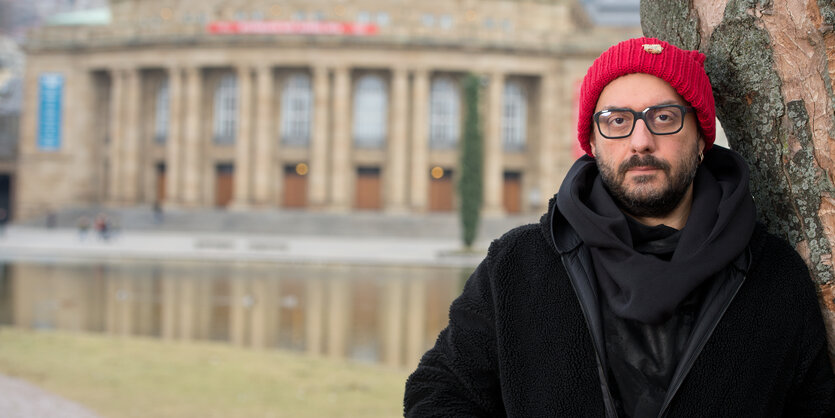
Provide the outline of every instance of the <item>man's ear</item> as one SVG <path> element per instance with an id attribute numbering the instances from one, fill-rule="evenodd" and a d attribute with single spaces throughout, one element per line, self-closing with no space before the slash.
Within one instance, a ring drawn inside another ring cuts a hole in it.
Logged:
<path id="1" fill-rule="evenodd" d="M 596 135 L 592 134 L 589 139 L 589 143 L 592 153 L 592 157 L 594 157 L 597 155 L 596 151 L 595 140 L 595 136 Z M 703 140 L 702 143 L 703 145 Z"/>

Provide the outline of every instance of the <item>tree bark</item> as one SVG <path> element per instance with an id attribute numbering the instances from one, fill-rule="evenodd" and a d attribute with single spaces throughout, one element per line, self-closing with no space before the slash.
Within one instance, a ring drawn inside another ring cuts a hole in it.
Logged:
<path id="1" fill-rule="evenodd" d="M 785 237 L 803 257 L 819 290 L 821 306 L 829 337 L 830 358 L 835 360 L 835 285 L 832 252 L 835 241 L 835 191 L 833 187 L 835 151 L 835 29 L 835 6 L 831 0 L 729 0 L 665 1 L 641 0 L 641 18 L 644 35 L 661 39 L 686 49 L 697 49 L 706 54 L 706 70 L 712 82 L 718 117 L 726 133 L 729 145 L 743 155 L 751 167 L 751 186 L 761 219 L 773 233 Z"/>

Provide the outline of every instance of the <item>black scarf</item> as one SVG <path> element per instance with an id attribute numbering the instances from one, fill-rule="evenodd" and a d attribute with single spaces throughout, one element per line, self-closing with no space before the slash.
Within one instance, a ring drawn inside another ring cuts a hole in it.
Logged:
<path id="1" fill-rule="evenodd" d="M 620 317 L 652 324 L 661 323 L 670 317 L 678 305 L 696 288 L 733 261 L 747 246 L 755 225 L 756 211 L 749 189 L 749 176 L 746 162 L 735 152 L 714 145 L 698 169 L 694 182 L 693 202 L 690 214 L 672 257 L 667 261 L 650 254 L 642 254 L 633 248 L 632 236 L 625 215 L 616 205 L 604 187 L 594 159 L 586 156 L 577 160 L 562 183 L 557 198 L 558 208 L 590 250 L 598 284 L 612 311 Z"/>

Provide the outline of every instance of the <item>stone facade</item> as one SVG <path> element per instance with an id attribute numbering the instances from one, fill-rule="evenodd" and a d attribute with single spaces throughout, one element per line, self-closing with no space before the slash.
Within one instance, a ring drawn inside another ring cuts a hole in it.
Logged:
<path id="1" fill-rule="evenodd" d="M 45 27 L 32 34 L 26 45 L 27 55 L 16 214 L 24 218 L 71 206 L 102 204 L 118 206 L 161 204 L 184 208 L 227 207 L 234 210 L 299 207 L 311 210 L 344 211 L 363 209 L 416 213 L 455 207 L 449 185 L 454 181 L 458 159 L 457 146 L 437 146 L 436 139 L 464 125 L 459 81 L 469 72 L 484 77 L 482 112 L 485 147 L 485 215 L 542 210 L 574 158 L 574 105 L 576 86 L 593 58 L 614 42 L 638 34 L 638 28 L 607 30 L 592 27 L 581 7 L 574 1 L 431 0 L 211 1 L 183 1 L 174 9 L 169 1 L 111 1 L 112 24 L 98 27 Z M 39 141 L 40 80 L 45 73 L 63 76 L 60 147 L 46 150 Z M 287 124 L 301 121 L 302 142 L 290 141 Z M 375 135 L 381 125 L 383 139 L 370 145 L 361 138 Z M 458 123 L 438 111 L 447 104 L 457 108 L 449 113 Z M 335 27 L 361 34 L 325 34 Z M 220 33 L 237 23 L 233 33 Z"/>

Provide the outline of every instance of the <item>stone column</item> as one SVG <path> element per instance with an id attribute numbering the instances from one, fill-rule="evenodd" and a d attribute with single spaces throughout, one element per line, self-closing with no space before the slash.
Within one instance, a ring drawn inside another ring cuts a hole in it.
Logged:
<path id="1" fill-rule="evenodd" d="M 338 211 L 346 211 L 350 209 L 353 190 L 351 180 L 354 176 L 351 170 L 351 150 L 350 107 L 351 100 L 350 69 L 346 67 L 340 67 L 335 70 L 334 81 L 334 98 L 333 102 L 334 124 L 332 133 L 333 141 L 331 152 L 331 194 L 330 199 L 331 209 Z"/>
<path id="2" fill-rule="evenodd" d="M 151 336 L 154 328 L 154 288 L 154 276 L 150 275 L 145 275 L 139 280 L 133 281 L 133 287 L 135 296 L 132 301 L 135 311 L 136 320 L 135 321 L 135 328 L 134 335 Z"/>
<path id="3" fill-rule="evenodd" d="M 237 209 L 246 209 L 251 204 L 252 162 L 252 131 L 251 127 L 252 113 L 252 69 L 247 66 L 237 68 L 238 105 L 237 128 L 235 143 L 234 201 L 232 206 Z"/>
<path id="4" fill-rule="evenodd" d="M 386 209 L 392 212 L 402 212 L 406 211 L 407 161 L 407 148 L 408 74 L 406 70 L 398 68 L 393 71 L 391 87 L 391 128 L 389 136 L 389 143 L 387 148 L 388 156 L 388 163 L 386 169 L 386 176 L 388 189 L 386 195 Z"/>
<path id="5" fill-rule="evenodd" d="M 230 341 L 233 345 L 240 346 L 245 345 L 246 331 L 246 314 L 247 308 L 244 303 L 247 293 L 246 285 L 247 281 L 244 279 L 234 279 L 229 279 L 231 291 L 230 294 L 230 303 L 229 307 L 230 313 Z"/>
<path id="6" fill-rule="evenodd" d="M 427 349 L 425 337 L 425 331 L 427 315 L 426 304 L 427 291 L 426 290 L 426 281 L 419 278 L 413 278 L 408 282 L 406 305 L 405 309 L 406 311 L 406 356 L 407 362 L 406 366 L 410 369 L 416 366 L 421 357 Z"/>
<path id="7" fill-rule="evenodd" d="M 125 74 L 123 70 L 112 70 L 111 75 L 110 110 L 109 149 L 109 166 L 107 183 L 108 185 L 107 200 L 112 203 L 119 202 L 122 198 L 122 194 L 123 190 L 121 184 L 123 165 L 122 157 L 123 137 L 124 100 L 125 86 Z"/>
<path id="8" fill-rule="evenodd" d="M 556 125 L 557 105 L 557 77 L 550 73 L 541 74 L 540 83 L 539 130 L 537 137 L 538 160 L 535 162 L 538 166 L 537 174 L 540 199 L 540 210 L 546 210 L 548 206 L 548 200 L 556 192 L 560 185 L 556 168 L 558 164 L 560 145 L 559 129 Z"/>
<path id="9" fill-rule="evenodd" d="M 275 302 L 278 296 L 278 281 L 270 278 L 262 277 L 253 279 L 251 285 L 254 305 L 252 306 L 250 316 L 250 343 L 252 347 L 261 348 L 266 348 L 274 346 L 276 342 L 277 322 L 275 322 L 277 309 Z"/>
<path id="10" fill-rule="evenodd" d="M 189 277 L 180 280 L 179 305 L 179 338 L 183 341 L 189 341 L 194 339 L 195 335 L 195 313 L 197 309 L 195 296 L 196 290 L 196 279 Z"/>
<path id="11" fill-rule="evenodd" d="M 187 68 L 185 72 L 186 80 L 186 89 L 184 115 L 185 127 L 183 153 L 183 188 L 182 193 L 184 205 L 190 207 L 200 206 L 201 188 L 201 163 L 203 162 L 201 138 L 202 108 L 201 94 L 202 88 L 202 76 L 199 67 Z"/>
<path id="12" fill-rule="evenodd" d="M 214 300 L 213 293 L 214 280 L 198 279 L 194 282 L 193 301 L 193 311 L 192 328 L 193 326 L 192 338 L 205 340 L 211 337 L 212 326 L 211 322 L 212 318 L 213 300 Z M 219 277 L 215 280 L 222 280 Z"/>
<path id="13" fill-rule="evenodd" d="M 347 354 L 349 339 L 351 332 L 351 290 L 348 281 L 345 279 L 336 278 L 329 280 L 329 289 L 327 297 L 328 321 L 328 347 L 327 352 L 329 357 L 338 358 L 343 358 Z"/>
<path id="14" fill-rule="evenodd" d="M 141 100 L 141 74 L 135 67 L 126 71 L 124 113 L 123 138 L 124 144 L 122 157 L 123 167 L 121 187 L 124 191 L 123 198 L 123 204 L 137 204 L 139 199 L 140 185 L 143 181 L 140 171 L 141 150 L 139 133 L 140 129 L 139 123 Z"/>
<path id="15" fill-rule="evenodd" d="M 177 289 L 177 280 L 171 277 L 165 276 L 162 279 L 162 293 L 161 297 L 162 301 L 161 314 L 161 332 L 163 340 L 173 340 L 177 335 L 176 331 L 177 327 L 176 321 L 177 315 L 178 300 Z"/>
<path id="16" fill-rule="evenodd" d="M 180 68 L 168 68 L 168 75 L 169 101 L 169 120 L 168 133 L 166 147 L 166 201 L 166 205 L 175 205 L 179 203 L 182 198 L 181 181 L 182 165 L 182 126 L 181 122 L 184 115 L 182 111 L 183 98 L 182 71 Z"/>
<path id="17" fill-rule="evenodd" d="M 329 144 L 329 70 L 324 67 L 315 67 L 313 71 L 313 90 L 314 100 L 312 136 L 310 148 L 309 177 L 309 203 L 312 208 L 324 208 L 327 204 L 327 184 L 329 172 L 329 164 L 327 160 Z"/>
<path id="18" fill-rule="evenodd" d="M 106 277 L 105 290 L 106 299 L 105 310 L 105 332 L 108 334 L 116 334 L 118 330 L 118 319 L 120 299 L 118 299 L 119 289 L 119 279 L 116 277 Z"/>
<path id="19" fill-rule="evenodd" d="M 133 304 L 135 300 L 135 294 L 132 288 L 132 281 L 126 277 L 118 278 L 119 282 L 119 288 L 117 292 L 117 298 L 118 321 L 117 326 L 119 334 L 125 336 L 133 335 L 133 327 L 134 323 L 133 314 Z"/>
<path id="20" fill-rule="evenodd" d="M 305 282 L 306 305 L 305 310 L 306 327 L 305 336 L 305 345 L 308 353 L 318 355 L 323 354 L 324 340 L 324 317 L 325 305 L 325 287 L 322 279 L 310 279 Z"/>
<path id="21" fill-rule="evenodd" d="M 406 320 L 405 303 L 406 299 L 406 291 L 405 280 L 400 280 L 394 279 L 386 282 L 384 288 L 385 296 L 382 301 L 383 308 L 380 317 L 383 325 L 381 338 L 382 344 L 382 355 L 384 363 L 388 366 L 393 367 L 401 367 L 403 363 L 404 333 L 404 324 Z"/>
<path id="22" fill-rule="evenodd" d="M 428 136 L 429 88 L 429 73 L 425 70 L 415 70 L 412 88 L 413 105 L 411 149 L 411 173 L 410 177 L 411 187 L 411 206 L 414 211 L 426 211 L 428 206 L 428 191 L 429 179 L 428 156 Z"/>
<path id="23" fill-rule="evenodd" d="M 272 187 L 276 181 L 273 164 L 275 151 L 275 138 L 272 133 L 273 97 L 274 89 L 272 68 L 268 66 L 262 66 L 257 69 L 256 78 L 256 132 L 255 136 L 256 140 L 253 168 L 254 174 L 253 195 L 254 203 L 260 206 L 271 206 L 274 201 L 272 191 L 276 187 Z"/>
<path id="24" fill-rule="evenodd" d="M 484 206 L 483 213 L 487 216 L 501 216 L 504 212 L 502 199 L 503 195 L 503 152 L 502 135 L 503 95 L 505 78 L 504 74 L 495 73 L 490 76 L 488 88 L 485 137 L 484 194 Z"/>

